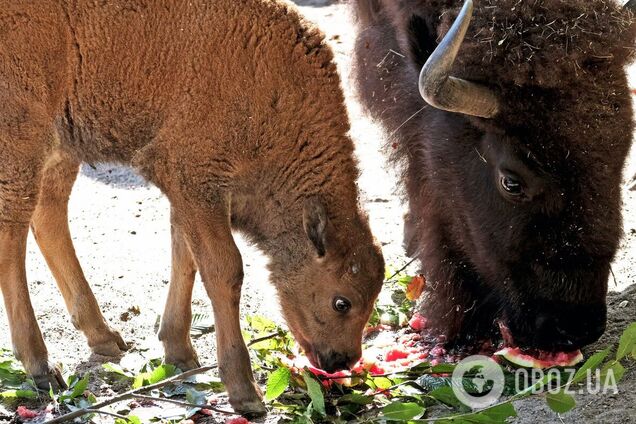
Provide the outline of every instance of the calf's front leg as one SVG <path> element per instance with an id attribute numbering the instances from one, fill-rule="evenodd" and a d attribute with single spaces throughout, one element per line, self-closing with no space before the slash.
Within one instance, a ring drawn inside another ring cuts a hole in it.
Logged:
<path id="1" fill-rule="evenodd" d="M 249 354 L 242 337 L 240 325 L 239 307 L 243 273 L 242 258 L 231 234 L 229 212 L 226 202 L 220 205 L 215 205 L 210 212 L 210 205 L 205 205 L 206 214 L 199 205 L 181 209 L 176 212 L 173 223 L 184 236 L 191 249 L 213 307 L 216 325 L 217 351 L 220 375 L 228 391 L 230 404 L 238 413 L 248 416 L 258 416 L 266 413 L 259 388 L 255 383 L 250 363 Z"/>

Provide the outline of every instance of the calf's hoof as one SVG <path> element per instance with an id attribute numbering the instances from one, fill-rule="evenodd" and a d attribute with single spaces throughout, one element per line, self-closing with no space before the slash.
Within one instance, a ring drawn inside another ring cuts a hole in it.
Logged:
<path id="1" fill-rule="evenodd" d="M 68 387 L 66 383 L 63 378 L 59 368 L 53 365 L 48 365 L 47 371 L 41 374 L 31 375 L 37 388 L 42 389 L 40 390 L 48 391 L 52 388 L 54 392 L 57 392 Z"/>
<path id="2" fill-rule="evenodd" d="M 171 364 L 183 371 L 187 371 L 201 367 L 197 354 L 190 341 L 183 343 L 173 342 L 169 343 L 163 340 L 165 356 L 164 363 Z"/>
<path id="3" fill-rule="evenodd" d="M 239 402 L 233 402 L 230 399 L 230 403 L 233 407 L 234 411 L 246 418 L 251 419 L 261 417 L 267 414 L 267 410 L 263 402 L 259 399 L 255 399 L 253 400 L 247 400 Z"/>
<path id="4" fill-rule="evenodd" d="M 229 404 L 233 407 L 234 411 L 247 418 L 254 418 L 263 416 L 267 414 L 267 410 L 262 400 L 262 394 L 260 389 L 256 384 L 252 383 L 244 388 L 245 392 L 242 394 L 229 393 Z"/>
<path id="5" fill-rule="evenodd" d="M 168 357 L 165 358 L 164 362 L 168 364 L 172 364 L 173 365 L 182 371 L 187 371 L 202 367 L 197 357 L 196 356 L 193 358 L 180 360 L 178 359 L 172 359 Z"/>
<path id="6" fill-rule="evenodd" d="M 90 346 L 93 353 L 104 356 L 118 356 L 124 351 L 128 350 L 128 346 L 119 333 L 114 330 L 108 330 L 95 344 L 91 344 Z"/>

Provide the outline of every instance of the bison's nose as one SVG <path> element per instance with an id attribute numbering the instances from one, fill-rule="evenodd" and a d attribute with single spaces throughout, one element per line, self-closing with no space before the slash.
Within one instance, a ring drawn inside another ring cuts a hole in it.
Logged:
<path id="1" fill-rule="evenodd" d="M 537 315 L 535 323 L 536 335 L 537 344 L 544 348 L 562 351 L 570 351 L 581 348 L 598 340 L 605 331 L 606 323 L 606 311 L 604 305 L 597 307 L 572 307 L 560 314 L 553 314 L 541 313 Z"/>
<path id="2" fill-rule="evenodd" d="M 350 369 L 351 366 L 355 363 L 355 359 L 353 359 L 350 355 L 337 352 L 330 352 L 326 354 L 318 354 L 319 358 L 320 366 L 323 370 L 329 373 L 334 373 L 338 371 Z"/>

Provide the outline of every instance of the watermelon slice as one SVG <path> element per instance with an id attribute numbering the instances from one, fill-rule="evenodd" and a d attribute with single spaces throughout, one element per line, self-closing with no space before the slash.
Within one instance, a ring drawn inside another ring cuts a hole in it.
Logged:
<path id="1" fill-rule="evenodd" d="M 523 367 L 530 368 L 544 369 L 554 367 L 568 367 L 573 366 L 579 363 L 583 360 L 583 353 L 579 350 L 571 352 L 549 352 L 538 350 L 533 350 L 525 351 L 517 347 L 507 347 L 495 352 L 495 355 L 502 357 L 513 364 Z"/>

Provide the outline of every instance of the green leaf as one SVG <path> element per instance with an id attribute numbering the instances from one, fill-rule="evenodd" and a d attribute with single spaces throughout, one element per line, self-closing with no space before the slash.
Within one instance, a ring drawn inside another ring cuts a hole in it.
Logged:
<path id="1" fill-rule="evenodd" d="M 604 350 L 596 353 L 589 358 L 577 371 L 572 381 L 572 384 L 580 383 L 587 378 L 588 371 L 592 372 L 599 368 L 602 363 L 607 357 L 610 351 L 610 347 Z"/>
<path id="2" fill-rule="evenodd" d="M 120 365 L 112 363 L 108 363 L 102 364 L 102 367 L 106 372 L 115 374 L 128 378 L 134 378 L 133 374 L 129 372 L 124 370 Z"/>
<path id="3" fill-rule="evenodd" d="M 470 414 L 464 414 L 457 418 L 447 417 L 436 421 L 436 424 L 505 424 L 509 423 L 509 418 L 518 416 L 512 404 L 508 402 L 506 402 L 481 411 Z"/>
<path id="4" fill-rule="evenodd" d="M 24 373 L 16 372 L 12 370 L 0 369 L 0 385 L 7 387 L 18 387 L 26 380 L 26 376 Z"/>
<path id="5" fill-rule="evenodd" d="M 306 385 L 307 385 L 307 390 L 312 402 L 313 408 L 323 416 L 326 416 L 326 413 L 324 395 L 322 389 L 322 385 L 312 374 L 305 370 L 302 375 Z"/>
<path id="6" fill-rule="evenodd" d="M 420 417 L 425 412 L 425 408 L 415 403 L 409 402 L 396 401 L 382 408 L 382 417 L 388 421 L 406 421 Z"/>
<path id="7" fill-rule="evenodd" d="M 517 398 L 526 396 L 542 389 L 546 387 L 550 382 L 556 378 L 555 374 L 550 373 L 546 374 L 540 379 L 516 394 Z"/>
<path id="8" fill-rule="evenodd" d="M 517 415 L 516 411 L 510 402 L 506 402 L 467 416 L 465 423 L 472 423 L 495 424 L 505 424 L 509 422 L 509 418 L 518 416 Z M 456 420 L 451 422 L 456 423 Z"/>
<path id="9" fill-rule="evenodd" d="M 273 332 L 277 329 L 277 325 L 271 320 L 267 318 L 260 316 L 254 316 L 246 318 L 249 325 L 251 329 L 259 333 Z"/>
<path id="10" fill-rule="evenodd" d="M 576 405 L 575 399 L 572 396 L 561 391 L 557 393 L 547 393 L 546 398 L 548 406 L 555 412 L 560 413 L 564 413 L 569 411 L 573 409 Z"/>
<path id="11" fill-rule="evenodd" d="M 601 384 L 605 385 L 608 381 L 610 378 L 612 383 L 618 383 L 623 377 L 625 373 L 625 369 L 620 362 L 610 362 L 604 367 L 600 375 Z M 612 374 L 610 377 L 610 373 Z"/>
<path id="12" fill-rule="evenodd" d="M 430 372 L 433 374 L 449 374 L 451 373 L 455 370 L 456 366 L 455 364 L 451 364 L 443 363 L 444 364 L 439 364 L 432 367 Z"/>
<path id="13" fill-rule="evenodd" d="M 133 384 L 133 388 L 136 389 L 145 386 L 157 383 L 175 375 L 176 375 L 177 371 L 176 367 L 171 364 L 162 364 L 153 369 L 152 371 L 148 372 L 141 373 L 135 376 Z"/>
<path id="14" fill-rule="evenodd" d="M 170 364 L 162 364 L 154 369 L 151 374 L 149 380 L 149 384 L 154 384 L 164 380 L 173 376 L 177 374 L 177 369 L 174 365 Z"/>
<path id="15" fill-rule="evenodd" d="M 616 360 L 620 361 L 622 359 L 629 354 L 636 348 L 636 323 L 631 323 L 623 333 L 620 339 L 619 346 L 617 350 L 616 356 Z"/>
<path id="16" fill-rule="evenodd" d="M 377 326 L 380 322 L 380 318 L 381 314 L 379 313 L 377 308 L 374 308 L 367 324 L 367 326 L 373 327 Z"/>
<path id="17" fill-rule="evenodd" d="M 148 376 L 149 378 L 149 373 L 140 373 L 134 377 L 134 380 L 132 386 L 133 389 L 137 389 L 144 386 L 148 384 L 147 381 Z"/>
<path id="18" fill-rule="evenodd" d="M 125 418 L 127 419 L 118 418 L 115 420 L 115 424 L 142 424 L 141 420 L 139 417 L 135 416 L 129 416 Z"/>
<path id="19" fill-rule="evenodd" d="M 265 397 L 267 401 L 271 401 L 279 397 L 289 387 L 291 379 L 291 373 L 289 369 L 285 367 L 281 367 L 269 375 L 266 386 L 266 393 Z"/>
<path id="20" fill-rule="evenodd" d="M 252 344 L 251 344 L 250 348 L 257 351 L 269 351 L 278 350 L 281 346 L 281 342 L 275 337 L 265 340 Z"/>
<path id="21" fill-rule="evenodd" d="M 444 404 L 456 407 L 460 406 L 461 402 L 457 398 L 452 388 L 447 386 L 443 386 L 436 389 L 429 393 L 429 396 L 438 401 Z"/>
<path id="22" fill-rule="evenodd" d="M 70 394 L 70 399 L 74 399 L 83 395 L 83 394 L 87 389 L 89 384 L 90 374 L 91 373 L 85 373 L 82 379 L 77 381 L 73 387 L 72 391 Z"/>
<path id="23" fill-rule="evenodd" d="M 73 374 L 72 374 L 68 376 L 66 381 L 69 388 L 70 387 L 74 387 L 75 384 L 79 381 L 79 377 L 77 375 Z"/>
<path id="24" fill-rule="evenodd" d="M 385 377 L 371 377 L 370 379 L 373 383 L 377 389 L 385 390 L 388 389 L 394 385 L 394 383 L 389 379 Z"/>
<path id="25" fill-rule="evenodd" d="M 17 389 L 19 390 L 9 390 L 0 392 L 0 398 L 9 399 L 16 399 L 20 398 L 27 399 L 34 399 L 38 396 L 36 392 L 31 390 L 23 390 Z"/>
<path id="26" fill-rule="evenodd" d="M 18 361 L 6 351 L 4 351 L 6 356 L 0 363 L 0 386 L 7 388 L 19 388 L 27 379 L 26 374 Z"/>
<path id="27" fill-rule="evenodd" d="M 350 393 L 343 396 L 338 399 L 338 405 L 346 404 L 363 405 L 367 405 L 372 404 L 374 400 L 373 396 L 368 396 L 358 393 Z"/>

